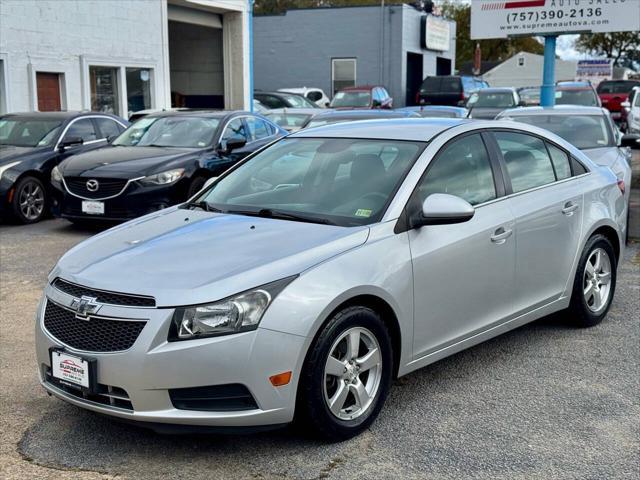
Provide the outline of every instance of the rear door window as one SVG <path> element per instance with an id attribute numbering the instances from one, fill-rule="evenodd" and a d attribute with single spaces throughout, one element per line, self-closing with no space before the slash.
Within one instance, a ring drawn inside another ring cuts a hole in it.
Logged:
<path id="1" fill-rule="evenodd" d="M 505 162 L 514 193 L 520 192 L 555 182 L 556 178 L 550 158 L 544 143 L 541 139 L 526 134 L 511 132 L 495 132 L 495 136 Z"/>
<path id="2" fill-rule="evenodd" d="M 120 124 L 113 120 L 108 118 L 94 118 L 97 124 L 101 134 L 101 138 L 106 138 L 119 135 L 125 129 Z"/>
<path id="3" fill-rule="evenodd" d="M 85 118 L 74 121 L 69 127 L 65 135 L 64 140 L 68 140 L 72 138 L 81 138 L 84 143 L 90 142 L 98 139 L 98 135 L 96 131 L 95 125 L 91 118 Z"/>
<path id="4" fill-rule="evenodd" d="M 553 164 L 557 179 L 560 180 L 565 179 L 571 177 L 571 170 L 569 160 L 567 153 L 551 144 L 547 143 L 547 147 Z"/>

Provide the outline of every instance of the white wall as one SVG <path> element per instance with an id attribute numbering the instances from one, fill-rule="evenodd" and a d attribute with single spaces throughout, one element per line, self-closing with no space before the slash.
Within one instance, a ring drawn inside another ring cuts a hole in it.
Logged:
<path id="1" fill-rule="evenodd" d="M 483 75 L 483 79 L 487 81 L 491 87 L 514 87 L 537 86 L 542 84 L 543 56 L 524 52 L 521 52 L 495 67 Z M 555 77 L 556 81 L 564 81 L 576 79 L 577 62 L 556 60 Z M 519 65 L 519 59 L 523 59 L 524 65 Z"/>
<path id="2" fill-rule="evenodd" d="M 166 5 L 163 0 L 126 2 L 117 0 L 78 0 L 74 1 L 40 0 L 0 0 L 0 51 L 7 65 L 7 86 L 10 93 L 7 106 L 9 111 L 28 111 L 38 108 L 35 96 L 35 72 L 40 71 L 63 73 L 63 107 L 72 110 L 89 108 L 88 84 L 83 88 L 86 69 L 92 63 L 134 66 L 139 65 L 153 68 L 152 87 L 156 107 L 165 107 L 169 101 L 164 86 L 167 69 L 163 52 L 163 7 L 166 13 Z"/>

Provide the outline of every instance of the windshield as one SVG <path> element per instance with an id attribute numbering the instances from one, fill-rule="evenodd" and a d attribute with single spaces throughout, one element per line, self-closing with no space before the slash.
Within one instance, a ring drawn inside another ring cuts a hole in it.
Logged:
<path id="1" fill-rule="evenodd" d="M 508 108 L 516 106 L 513 94 L 509 92 L 492 92 L 480 91 L 472 94 L 468 101 L 468 107 L 479 108 L 485 107 L 492 108 Z"/>
<path id="2" fill-rule="evenodd" d="M 370 224 L 380 220 L 395 191 L 424 147 L 424 143 L 389 140 L 304 138 L 287 138 L 261 152 L 222 178 L 198 199 L 224 212 L 231 213 L 257 214 L 262 211 L 283 212 L 293 215 L 304 216 L 307 220 L 346 226 Z"/>
<path id="3" fill-rule="evenodd" d="M 265 116 L 271 120 L 284 128 L 300 128 L 311 116 L 311 114 L 298 114 L 286 113 L 269 113 Z"/>
<path id="4" fill-rule="evenodd" d="M 584 90 L 556 90 L 555 95 L 555 103 L 558 105 L 571 105 L 594 106 L 598 106 L 598 103 L 596 93 L 590 89 L 586 89 Z"/>
<path id="5" fill-rule="evenodd" d="M 371 93 L 368 91 L 342 91 L 336 93 L 330 104 L 330 107 L 367 107 L 370 105 L 371 97 Z"/>
<path id="6" fill-rule="evenodd" d="M 214 118 L 179 116 L 170 116 L 166 117 L 145 117 L 137 121 L 121 134 L 112 144 L 122 146 L 144 146 L 167 147 L 198 148 L 208 147 L 212 144 L 214 135 L 219 123 L 219 119 Z"/>
<path id="7" fill-rule="evenodd" d="M 290 105 L 291 107 L 298 108 L 319 108 L 316 104 L 311 102 L 304 97 L 297 95 L 289 95 L 283 94 L 283 96 Z"/>
<path id="8" fill-rule="evenodd" d="M 636 81 L 606 81 L 600 83 L 597 88 L 597 93 L 608 94 L 629 94 L 634 86 L 640 86 L 640 82 Z"/>
<path id="9" fill-rule="evenodd" d="M 540 105 L 540 88 L 533 88 L 531 89 L 523 89 L 518 92 L 521 99 L 526 105 Z"/>
<path id="10" fill-rule="evenodd" d="M 611 146 L 610 134 L 605 117 L 596 115 L 559 115 L 555 114 L 553 115 L 547 115 L 513 116 L 512 120 L 532 125 L 549 130 L 580 149 L 587 149 Z"/>
<path id="11" fill-rule="evenodd" d="M 40 147 L 53 145 L 58 135 L 62 122 L 61 120 L 46 120 L 23 118 L 0 118 L 0 144 L 25 147 Z"/>

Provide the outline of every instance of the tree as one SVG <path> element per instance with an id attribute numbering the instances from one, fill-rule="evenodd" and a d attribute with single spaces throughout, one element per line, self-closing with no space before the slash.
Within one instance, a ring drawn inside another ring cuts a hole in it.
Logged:
<path id="1" fill-rule="evenodd" d="M 476 44 L 480 43 L 483 61 L 501 61 L 507 59 L 521 51 L 539 54 L 544 53 L 544 46 L 534 37 L 520 37 L 505 39 L 474 40 L 470 39 L 470 31 L 471 9 L 470 5 L 454 1 L 447 1 L 442 4 L 442 13 L 445 18 L 456 21 L 456 65 L 461 66 L 464 62 L 473 61 Z"/>
<path id="2" fill-rule="evenodd" d="M 635 60 L 637 61 L 638 52 L 640 49 L 640 34 L 637 32 L 617 32 L 613 33 L 581 34 L 576 43 L 576 48 L 580 51 L 598 56 L 605 56 L 608 58 L 613 59 L 616 66 L 626 65 Z"/>

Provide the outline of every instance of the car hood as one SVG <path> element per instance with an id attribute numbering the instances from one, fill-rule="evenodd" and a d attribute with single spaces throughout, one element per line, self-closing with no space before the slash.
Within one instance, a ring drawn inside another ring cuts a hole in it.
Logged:
<path id="1" fill-rule="evenodd" d="M 40 153 L 51 147 L 23 147 L 8 145 L 0 145 L 0 166 L 17 161 L 26 159 L 32 155 Z"/>
<path id="2" fill-rule="evenodd" d="M 81 176 L 127 178 L 135 178 L 157 172 L 163 166 L 171 164 L 173 161 L 199 155 L 201 151 L 200 149 L 193 149 L 158 147 L 140 147 L 108 146 L 100 149 L 73 156 L 63 162 L 59 168 L 64 176 Z"/>
<path id="3" fill-rule="evenodd" d="M 74 283 L 94 288 L 155 297 L 157 305 L 161 307 L 207 303 L 283 278 L 298 274 L 321 262 L 364 243 L 368 237 L 369 227 L 343 227 L 246 216 L 210 213 L 198 210 L 187 210 L 174 207 L 124 224 L 97 235 L 79 244 L 64 255 L 50 274 L 50 282 L 58 276 Z"/>
<path id="4" fill-rule="evenodd" d="M 618 147 L 604 147 L 602 148 L 586 149 L 582 150 L 584 154 L 588 156 L 593 162 L 599 165 L 609 167 L 613 166 L 617 159 L 620 158 L 620 153 Z"/>

